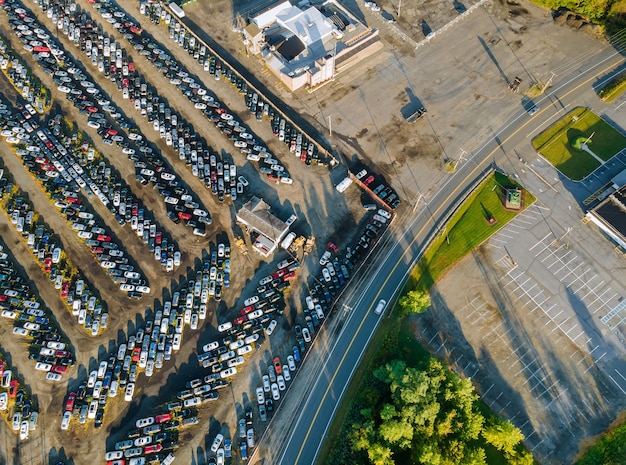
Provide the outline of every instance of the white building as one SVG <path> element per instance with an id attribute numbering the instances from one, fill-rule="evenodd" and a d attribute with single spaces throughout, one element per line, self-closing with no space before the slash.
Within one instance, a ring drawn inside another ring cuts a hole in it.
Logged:
<path id="1" fill-rule="evenodd" d="M 287 0 L 283 0 L 269 7 L 250 18 L 250 22 L 243 32 L 248 52 L 261 55 L 269 67 L 291 91 L 304 87 L 313 88 L 334 78 L 339 69 L 339 64 L 350 65 L 382 48 L 382 44 L 378 38 L 378 31 L 364 26 L 348 12 L 331 0 L 319 6 L 308 6 L 301 8 L 293 5 Z"/>

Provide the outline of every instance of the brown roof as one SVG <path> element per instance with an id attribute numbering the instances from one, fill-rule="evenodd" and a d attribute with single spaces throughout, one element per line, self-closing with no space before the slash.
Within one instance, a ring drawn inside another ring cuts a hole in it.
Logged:
<path id="1" fill-rule="evenodd" d="M 267 237 L 275 242 L 280 241 L 288 229 L 287 224 L 270 213 L 270 206 L 261 199 L 253 196 L 252 199 L 243 206 L 237 213 L 237 220 L 252 229 Z"/>

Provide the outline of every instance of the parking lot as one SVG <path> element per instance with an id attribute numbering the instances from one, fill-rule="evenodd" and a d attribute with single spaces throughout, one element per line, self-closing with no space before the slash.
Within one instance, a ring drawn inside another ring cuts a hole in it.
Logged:
<path id="1" fill-rule="evenodd" d="M 535 204 L 529 207 L 444 278 L 435 295 L 433 315 L 416 318 L 416 327 L 425 327 L 419 336 L 438 354 L 444 356 L 459 370 L 477 382 L 482 399 L 494 410 L 510 418 L 526 437 L 526 444 L 538 460 L 547 463 L 571 462 L 582 439 L 602 432 L 626 400 L 626 377 L 623 298 L 626 292 L 620 273 L 624 259 L 601 233 L 581 220 L 580 209 L 566 207 L 577 202 L 559 183 L 555 183 L 558 193 L 544 187 Z"/>

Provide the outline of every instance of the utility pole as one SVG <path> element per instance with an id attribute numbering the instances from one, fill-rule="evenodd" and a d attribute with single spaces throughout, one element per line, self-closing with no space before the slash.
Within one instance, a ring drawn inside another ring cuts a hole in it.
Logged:
<path id="1" fill-rule="evenodd" d="M 398 10 L 397 14 L 399 20 L 400 17 L 401 9 L 401 6 L 402 0 L 399 0 Z"/>
<path id="2" fill-rule="evenodd" d="M 541 94 L 543 94 L 550 85 L 551 85 L 552 81 L 556 75 L 555 73 L 551 71 L 551 76 L 542 89 Z"/>

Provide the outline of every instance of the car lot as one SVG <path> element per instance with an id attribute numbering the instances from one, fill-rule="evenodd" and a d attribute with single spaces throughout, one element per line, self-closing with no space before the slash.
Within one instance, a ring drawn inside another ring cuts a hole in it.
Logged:
<path id="1" fill-rule="evenodd" d="M 98 426 L 105 420 L 104 415 L 105 407 L 109 402 L 107 397 L 117 397 L 117 394 L 110 395 L 122 390 L 119 384 L 120 379 L 118 379 L 118 385 L 114 385 L 114 375 L 117 364 L 115 363 L 109 367 L 108 362 L 100 379 L 97 373 L 92 387 L 87 387 L 89 382 L 85 382 L 86 386 L 82 389 L 80 384 L 76 387 L 77 391 L 69 391 L 76 392 L 75 402 L 72 408 L 72 413 L 67 419 L 63 419 L 63 429 L 71 432 L 74 427 L 73 425 L 77 422 L 81 424 L 88 424 L 93 420 Z M 260 309 L 253 310 L 247 313 L 249 319 L 241 323 L 242 329 L 250 325 L 254 326 L 257 325 L 262 331 L 265 324 L 269 324 L 273 322 L 272 327 L 276 328 L 276 320 L 272 319 L 268 320 L 261 315 L 263 315 L 281 311 L 283 309 L 275 306 L 279 301 L 278 296 L 269 291 L 272 289 L 264 289 L 261 293 L 263 302 L 259 298 L 255 303 L 263 304 L 265 302 L 265 307 L 261 314 L 256 316 Z M 288 288 L 289 284 L 295 277 L 295 271 L 297 268 L 294 263 L 293 267 L 289 265 L 281 267 L 273 273 L 267 276 L 269 279 L 268 284 L 270 288 L 275 287 L 279 292 Z M 239 364 L 238 360 L 242 357 L 246 356 L 251 353 L 252 345 L 255 341 L 249 338 L 250 343 L 237 348 L 237 356 L 232 359 L 225 360 L 226 363 L 230 362 Z M 150 362 L 156 367 L 157 362 L 158 348 L 153 359 L 150 355 L 150 347 L 147 348 L 149 354 L 145 362 L 146 375 L 150 371 L 156 371 Z M 57 137 L 54 133 L 54 125 L 51 125 L 44 133 L 46 139 L 41 138 L 44 145 L 47 140 L 56 146 L 55 142 L 51 142 Z M 216 398 L 216 392 L 205 392 L 200 397 L 200 402 L 212 400 Z M 227 377 L 232 373 L 235 373 L 236 365 L 222 369 L 219 373 L 221 379 L 223 375 Z M 263 415 L 258 415 L 261 419 L 264 415 L 267 419 L 267 414 L 271 414 L 274 410 L 274 406 L 270 402 L 264 406 Z M 284 375 L 280 375 L 280 387 L 278 383 L 276 385 L 279 392 L 286 387 L 287 380 Z M 301 360 L 300 348 L 296 348 L 293 354 L 285 354 L 296 360 Z M 183 420 L 185 425 L 193 425 L 197 420 L 193 421 L 193 416 Z M 59 204 L 61 209 L 69 207 L 71 202 L 66 202 L 61 198 L 58 202 L 64 202 L 69 205 Z M 91 178 L 98 180 L 97 173 L 89 172 Z M 211 286 L 209 277 L 209 288 L 200 290 L 200 299 L 202 299 L 202 290 L 210 291 Z M 134 385 L 130 397 L 136 394 L 134 382 L 127 385 Z M 189 319 L 189 324 L 192 324 L 194 314 L 192 313 Z M 132 371 L 132 362 L 128 369 L 129 377 Z M 247 173 L 245 180 L 249 184 L 250 175 Z M 202 308 L 196 303 L 192 303 L 193 308 Z M 172 345 L 176 344 L 176 334 L 172 339 Z M 140 359 L 136 362 L 141 364 L 141 354 L 139 354 Z M 225 278 L 225 270 L 223 270 L 222 278 Z M 85 146 L 87 154 L 89 152 L 89 148 Z M 178 337 L 178 344 L 181 344 L 180 337 Z M 194 298 L 196 298 L 195 291 L 195 283 L 194 286 Z M 111 194 L 115 199 L 115 191 Z M 111 407 L 115 409 L 119 407 L 119 402 L 116 407 Z M 138 371 L 136 369 L 134 375 L 137 375 Z M 128 389 L 124 391 L 126 397 Z M 319 319 L 316 324 L 322 323 Z M 88 163 L 84 166 L 89 168 Z M 106 106 L 103 102 L 100 105 Z M 86 78 L 81 75 L 81 79 Z M 110 199 L 109 203 L 114 203 Z M 217 251 L 219 254 L 221 247 Z M 209 276 L 211 270 L 209 266 Z M 32 161 L 28 158 L 27 162 Z M 106 170 L 106 164 L 103 169 Z M 259 181 L 253 181 L 254 184 Z M 99 246 L 94 244 L 95 248 Z M 91 397 L 94 399 L 88 401 Z M 133 155 L 132 153 L 125 155 Z M 191 292 L 190 288 L 187 292 Z M 185 316 L 183 313 L 183 321 Z M 64 84 L 69 82 L 64 81 Z M 289 365 L 286 369 L 289 370 Z M 93 87 L 86 87 L 90 89 Z M 198 320 L 200 314 L 198 313 Z M 71 91 L 67 94 L 71 94 Z M 107 411 L 111 410 L 107 408 Z M 46 146 L 49 151 L 50 149 Z"/>

